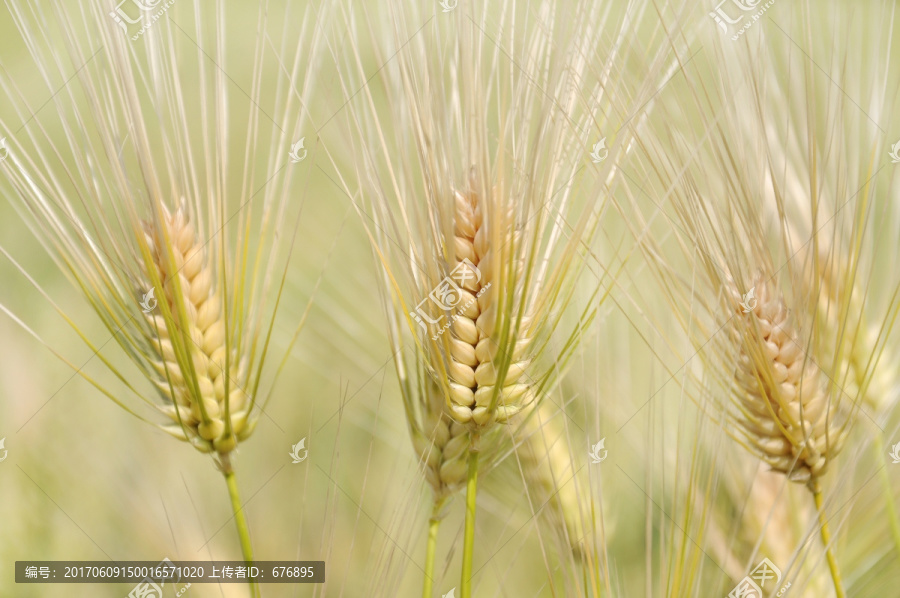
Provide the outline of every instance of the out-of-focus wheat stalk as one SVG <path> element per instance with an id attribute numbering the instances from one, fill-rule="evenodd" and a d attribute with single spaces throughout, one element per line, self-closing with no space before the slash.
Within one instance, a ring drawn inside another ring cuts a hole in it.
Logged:
<path id="1" fill-rule="evenodd" d="M 534 502 L 539 505 L 549 503 L 555 529 L 578 558 L 582 558 L 587 550 L 588 535 L 586 520 L 593 520 L 593 513 L 580 512 L 586 501 L 580 496 L 576 483 L 571 483 L 574 472 L 570 445 L 564 428 L 548 407 L 544 402 L 519 430 L 523 449 L 519 453 L 523 476 L 535 494 Z"/>
<path id="2" fill-rule="evenodd" d="M 227 484 L 245 560 L 252 561 L 252 548 L 232 463 L 232 452 L 253 432 L 285 361 L 267 380 L 268 390 L 260 389 L 290 255 L 292 230 L 286 224 L 290 175 L 274 178 L 292 143 L 286 132 L 272 134 L 264 191 L 256 162 L 261 135 L 268 135 L 258 116 L 261 88 L 254 84 L 252 103 L 245 114 L 243 155 L 236 178 L 229 160 L 232 111 L 223 42 L 225 9 L 222 2 L 210 6 L 207 22 L 198 9 L 192 37 L 215 48 L 205 53 L 178 22 L 191 20 L 191 13 L 178 14 L 175 8 L 134 42 L 98 3 L 79 10 L 56 7 L 39 19 L 31 6 L 12 1 L 9 8 L 48 88 L 53 90 L 63 143 L 41 124 L 41 114 L 21 131 L 2 166 L 15 206 L 29 228 L 110 333 L 119 356 L 93 343 L 60 304 L 51 304 L 122 385 L 108 386 L 66 360 L 75 372 L 128 411 L 145 420 L 121 395 L 131 395 L 171 420 L 153 425 L 207 453 L 213 453 Z M 299 65 L 312 64 L 302 86 L 289 85 L 275 103 L 282 119 L 306 120 L 304 96 L 315 80 L 318 40 L 311 8 L 292 39 L 309 52 L 294 58 L 293 78 Z M 2 76 L 0 83 L 15 103 L 22 122 L 30 123 L 32 111 L 12 80 Z M 263 73 L 266 35 L 258 35 L 253 63 L 254 82 Z M 60 63 L 57 27 L 73 64 Z M 43 297 L 52 300 L 22 268 L 18 268 Z M 266 30 L 267 12 L 260 8 L 259 32 Z M 43 18 L 51 12 L 58 18 L 53 26 Z M 2 252 L 19 267 L 7 248 Z M 122 365 L 124 355 L 134 369 Z M 193 83 L 198 89 L 184 92 Z"/>
<path id="3" fill-rule="evenodd" d="M 516 453 L 531 502 L 542 510 L 542 518 L 548 522 L 548 526 L 568 553 L 562 555 L 565 561 L 571 558 L 583 577 L 585 595 L 601 596 L 601 584 L 609 591 L 609 579 L 601 565 L 604 555 L 606 529 L 599 529 L 601 537 L 597 538 L 600 514 L 596 511 L 590 490 L 577 475 L 571 446 L 561 410 L 555 414 L 550 404 L 543 402 L 529 413 L 516 433 L 520 445 Z M 587 588 L 591 588 L 592 594 L 587 594 Z"/>

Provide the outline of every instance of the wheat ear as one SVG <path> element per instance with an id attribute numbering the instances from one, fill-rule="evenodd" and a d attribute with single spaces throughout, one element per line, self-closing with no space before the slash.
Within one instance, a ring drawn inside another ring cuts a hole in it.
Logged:
<path id="1" fill-rule="evenodd" d="M 752 286 L 757 294 L 757 303 L 747 313 L 739 306 L 740 324 L 733 329 L 743 339 L 735 373 L 735 393 L 741 414 L 739 421 L 747 439 L 756 453 L 775 470 L 786 474 L 792 481 L 807 483 L 823 474 L 829 462 L 839 451 L 845 435 L 841 427 L 836 425 L 834 408 L 830 403 L 821 371 L 805 354 L 798 333 L 784 301 L 773 284 L 760 275 Z"/>
<path id="2" fill-rule="evenodd" d="M 436 502 L 442 500 L 457 490 L 465 480 L 466 468 L 466 452 L 470 441 L 468 427 L 450 418 L 443 408 L 443 399 L 438 388 L 432 383 L 428 383 L 431 410 L 424 415 L 420 430 L 414 430 L 413 443 L 424 467 L 425 475 L 433 490 Z"/>
<path id="3" fill-rule="evenodd" d="M 156 337 L 155 347 L 160 360 L 152 363 L 160 377 L 156 383 L 170 403 L 160 408 L 176 423 L 165 428 L 173 435 L 190 443 L 203 452 L 215 450 L 221 455 L 229 452 L 253 430 L 246 426 L 248 397 L 237 381 L 243 378 L 239 373 L 233 356 L 227 355 L 222 298 L 215 288 L 213 271 L 185 208 L 181 206 L 172 214 L 164 206 L 162 224 L 145 223 L 147 241 L 152 255 L 151 265 L 157 270 L 149 278 L 159 281 L 170 318 L 150 312 L 145 315 Z"/>
<path id="4" fill-rule="evenodd" d="M 543 402 L 529 408 L 521 416 L 524 420 L 516 432 L 520 449 L 516 452 L 532 505 L 537 505 L 544 521 L 559 542 L 564 562 L 570 562 L 578 577 L 574 581 L 577 587 L 582 587 L 585 596 L 601 596 L 604 584 L 609 591 L 608 563 L 605 563 L 605 539 L 609 529 L 599 510 L 589 485 L 581 481 L 574 466 L 575 462 L 562 411 L 555 411 L 553 405 Z"/>
<path id="5" fill-rule="evenodd" d="M 497 314 L 505 307 L 498 304 L 498 299 L 506 296 L 510 289 L 497 290 L 499 286 L 518 280 L 522 271 L 521 260 L 513 259 L 513 247 L 517 236 L 513 230 L 511 211 L 504 209 L 492 211 L 497 215 L 490 224 L 503 232 L 492 239 L 503 239 L 502 247 L 491 248 L 491 234 L 486 216 L 487 202 L 474 191 L 464 193 L 457 191 L 455 195 L 455 232 L 454 240 L 456 267 L 470 270 L 467 275 L 463 275 L 460 302 L 464 307 L 453 322 L 448 364 L 450 412 L 459 423 L 470 423 L 479 428 L 494 422 L 505 422 L 530 401 L 532 393 L 525 371 L 530 362 L 524 355 L 531 343 L 527 332 L 529 319 L 522 316 L 517 323 L 515 313 L 508 317 L 510 328 L 518 329 L 511 342 L 505 342 L 501 337 L 503 324 Z M 512 271 L 500 271 L 512 265 Z"/>
<path id="6" fill-rule="evenodd" d="M 150 257 L 144 261 L 147 278 L 162 289 L 161 315 L 145 311 L 158 361 L 151 362 L 159 377 L 154 382 L 169 402 L 158 408 L 177 423 L 161 427 L 177 438 L 188 441 L 201 452 L 218 452 L 217 464 L 225 478 L 244 559 L 248 563 L 253 561 L 252 543 L 230 455 L 231 451 L 252 432 L 254 426 L 247 423 L 249 401 L 246 393 L 236 381 L 244 378 L 235 365 L 235 355 L 228 355 L 227 328 L 223 313 L 222 296 L 216 291 L 213 268 L 197 236 L 186 208 L 182 204 L 172 213 L 161 204 L 161 218 L 144 224 L 144 234 Z M 259 589 L 255 581 L 250 580 L 251 595 L 258 596 Z"/>
<path id="7" fill-rule="evenodd" d="M 759 274 L 752 286 L 756 294 L 756 304 L 752 305 L 732 288 L 732 293 L 737 302 L 737 326 L 731 329 L 734 338 L 742 340 L 735 377 L 735 395 L 740 413 L 737 419 L 749 447 L 774 470 L 786 474 L 791 481 L 806 483 L 814 498 L 820 521 L 820 531 L 837 596 L 843 598 L 844 594 L 840 573 L 832 550 L 830 532 L 825 516 L 819 479 L 840 449 L 846 434 L 845 428 L 835 423 L 835 407 L 829 399 L 821 371 L 805 354 L 798 340 L 799 335 L 782 296 L 771 279 Z"/>
<path id="8" fill-rule="evenodd" d="M 577 559 L 583 560 L 589 550 L 592 534 L 586 520 L 592 520 L 593 511 L 591 499 L 577 484 L 574 476 L 572 451 L 563 425 L 546 403 L 541 403 L 524 422 L 519 431 L 522 449 L 518 453 L 525 481 L 534 492 L 532 501 L 538 505 L 548 505 L 550 514 L 549 518 L 556 534 L 562 539 Z"/>
<path id="9" fill-rule="evenodd" d="M 501 304 L 515 297 L 514 287 L 522 272 L 522 264 L 515 257 L 516 234 L 512 227 L 513 215 L 496 192 L 492 202 L 480 195 L 475 184 L 469 192 L 454 192 L 454 252 L 457 272 L 461 269 L 460 311 L 454 316 L 449 343 L 447 369 L 450 413 L 459 423 L 468 423 L 472 428 L 466 476 L 466 511 L 461 588 L 463 598 L 471 597 L 472 566 L 480 434 L 493 423 L 506 421 L 531 401 L 532 387 L 526 382 L 520 382 L 530 361 L 522 356 L 529 345 L 528 329 L 529 319 Z"/>

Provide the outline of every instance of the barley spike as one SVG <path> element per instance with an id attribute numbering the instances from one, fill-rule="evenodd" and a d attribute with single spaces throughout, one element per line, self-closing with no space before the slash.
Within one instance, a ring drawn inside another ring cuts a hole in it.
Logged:
<path id="1" fill-rule="evenodd" d="M 185 208 L 181 206 L 172 214 L 164 207 L 163 230 L 152 223 L 145 223 L 145 233 L 152 256 L 152 263 L 163 289 L 162 297 L 172 318 L 168 324 L 165 317 L 154 310 L 144 314 L 155 337 L 154 345 L 159 359 L 153 364 L 159 376 L 155 383 L 168 400 L 161 410 L 177 424 L 165 427 L 171 434 L 190 443 L 201 451 L 226 453 L 235 448 L 238 439 L 243 439 L 246 432 L 248 396 L 237 381 L 243 378 L 235 364 L 235 355 L 229 361 L 229 372 L 225 373 L 226 353 L 226 325 L 223 315 L 222 297 L 215 288 L 214 272 Z M 180 359 L 175 344 L 183 345 L 190 359 Z M 184 309 L 184 321 L 179 316 L 179 291 Z M 231 426 L 226 426 L 225 413 L 230 415 Z M 166 253 L 171 252 L 171 261 Z"/>
<path id="2" fill-rule="evenodd" d="M 737 325 L 731 328 L 733 338 L 741 343 L 734 379 L 734 392 L 739 411 L 738 421 L 752 449 L 775 470 L 787 474 L 792 481 L 807 483 L 824 473 L 829 462 L 839 452 L 844 436 L 843 430 L 835 423 L 836 408 L 830 402 L 825 378 L 821 371 L 805 354 L 798 332 L 783 298 L 774 283 L 760 274 L 753 285 L 757 297 L 755 305 L 746 301 L 741 305 L 741 297 L 734 288 L 732 293 L 738 305 L 736 319 Z"/>

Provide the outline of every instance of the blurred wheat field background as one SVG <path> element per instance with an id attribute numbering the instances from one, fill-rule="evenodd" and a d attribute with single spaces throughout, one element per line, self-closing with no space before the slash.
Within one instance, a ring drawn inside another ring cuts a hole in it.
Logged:
<path id="1" fill-rule="evenodd" d="M 241 560 L 248 551 L 221 470 L 233 465 L 255 560 L 325 560 L 324 584 L 192 584 L 182 596 L 614 596 L 618 597 L 813 596 L 894 597 L 900 584 L 900 269 L 900 74 L 894 32 L 900 20 L 894 2 L 567 2 L 490 0 L 156 3 L 145 13 L 134 3 L 10 2 L 0 9 L 0 249 L 0 597 L 127 596 L 135 584 L 15 584 L 15 560 Z M 209 435 L 206 409 L 225 410 L 233 398 L 203 403 L 199 359 L 189 344 L 162 375 L 152 367 L 161 354 L 140 304 L 156 262 L 164 340 L 183 334 L 180 324 L 201 317 L 176 299 L 187 279 L 166 274 L 179 239 L 165 240 L 161 215 L 181 206 L 189 213 L 214 283 L 201 300 L 223 302 L 231 386 L 253 397 L 245 430 Z M 493 294 L 477 301 L 469 346 L 458 318 L 444 335 L 416 320 L 464 312 L 416 310 L 462 262 L 471 255 Z M 180 395 L 195 423 L 182 426 L 169 388 L 174 373 L 188 380 Z M 163 12 L 147 31 L 109 16 L 121 6 L 129 15 Z M 779 571 L 757 592 L 744 582 L 765 559 Z M 66 264 L 94 268 L 80 278 Z M 299 442 L 308 458 L 292 463 Z"/>

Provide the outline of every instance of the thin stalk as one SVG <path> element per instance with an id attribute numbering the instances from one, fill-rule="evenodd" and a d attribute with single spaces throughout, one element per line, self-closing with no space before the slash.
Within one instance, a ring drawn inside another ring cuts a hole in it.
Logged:
<path id="1" fill-rule="evenodd" d="M 593 573 L 589 573 L 584 566 L 584 564 L 582 561 L 582 573 L 583 581 L 585 589 L 585 594 L 588 595 L 589 588 L 593 589 L 594 593 L 593 595 L 595 598 L 599 598 L 599 594 L 597 591 L 597 585 L 592 583 L 593 579 Z M 591 578 L 589 581 L 589 577 Z"/>
<path id="2" fill-rule="evenodd" d="M 813 495 L 819 519 L 821 536 L 826 552 L 827 559 L 837 598 L 846 598 L 839 569 L 831 547 L 831 537 L 823 505 L 823 496 L 817 479 L 813 478 L 809 483 L 809 487 Z"/>
<path id="3" fill-rule="evenodd" d="M 590 546 L 589 542 L 585 539 L 584 543 L 585 557 L 579 559 L 585 579 L 585 588 L 591 588 L 592 592 L 591 596 L 598 598 L 602 595 L 600 583 L 598 576 L 599 567 L 596 566 L 598 561 Z"/>
<path id="4" fill-rule="evenodd" d="M 477 479 L 479 453 L 476 446 L 477 438 L 473 437 L 468 459 L 468 468 L 466 498 L 466 506 L 465 527 L 461 581 L 461 598 L 471 598 L 472 589 L 471 585 L 475 527 Z"/>
<path id="5" fill-rule="evenodd" d="M 232 508 L 240 542 L 244 560 L 249 566 L 253 561 L 253 556 L 249 530 L 244 514 L 237 484 L 236 476 L 230 461 L 230 455 L 226 453 L 219 455 L 221 467 L 223 473 L 227 484 Z M 259 597 L 259 588 L 256 582 L 250 579 L 251 596 Z"/>
<path id="6" fill-rule="evenodd" d="M 887 511 L 889 516 L 893 538 L 899 557 L 900 555 L 900 518 L 898 515 L 892 490 L 889 476 L 885 467 L 882 467 L 879 471 L 879 475 L 883 489 Z M 877 431 L 875 435 L 874 449 L 879 460 L 884 459 L 884 447 L 882 433 Z"/>
<path id="7" fill-rule="evenodd" d="M 434 564 L 437 542 L 437 536 L 441 521 L 440 513 L 446 498 L 435 499 L 432 515 L 429 521 L 428 537 L 426 553 L 425 573 L 423 589 L 423 598 L 431 598 L 433 586 L 433 580 Z"/>

